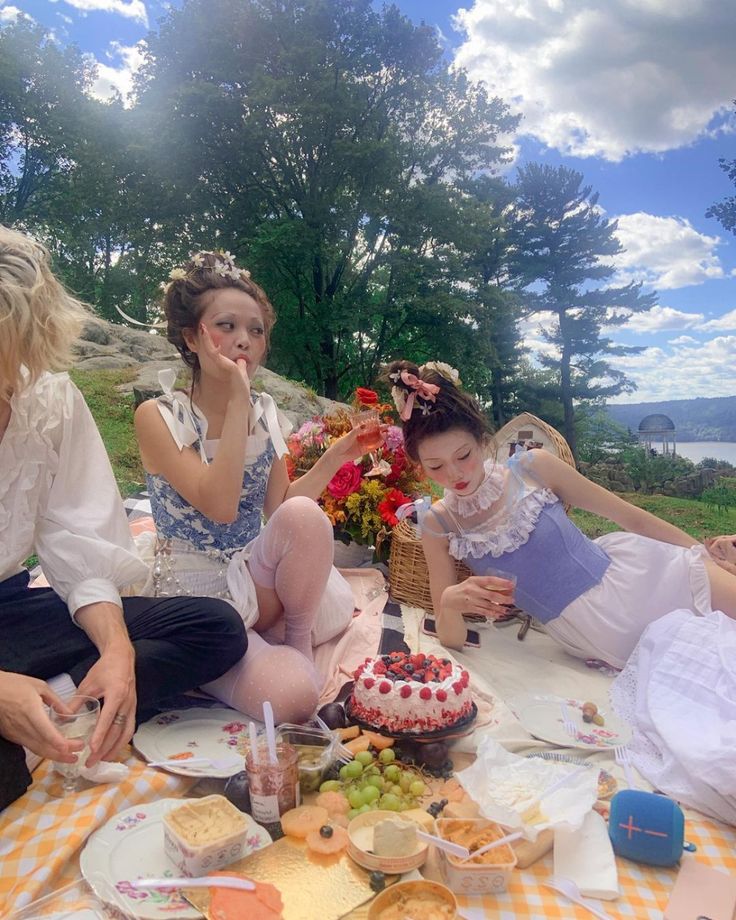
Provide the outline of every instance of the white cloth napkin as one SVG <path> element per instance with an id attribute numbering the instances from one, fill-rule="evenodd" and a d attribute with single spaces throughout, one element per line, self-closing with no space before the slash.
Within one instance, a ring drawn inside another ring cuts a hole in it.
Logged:
<path id="1" fill-rule="evenodd" d="M 605 900 L 612 900 L 619 897 L 617 871 L 614 853 L 604 819 L 596 811 L 590 811 L 585 817 L 582 826 L 577 830 L 570 830 L 562 827 L 555 830 L 554 839 L 554 875 L 569 879 L 575 883 L 583 896 Z"/>

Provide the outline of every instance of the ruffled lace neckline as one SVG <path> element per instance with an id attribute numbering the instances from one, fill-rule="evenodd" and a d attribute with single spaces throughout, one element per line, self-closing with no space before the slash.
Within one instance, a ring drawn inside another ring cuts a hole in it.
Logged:
<path id="1" fill-rule="evenodd" d="M 489 459 L 484 462 L 485 476 L 476 490 L 471 495 L 459 495 L 451 490 L 445 489 L 443 497 L 443 503 L 451 512 L 463 517 L 467 517 L 489 509 L 500 497 L 503 491 L 505 477 L 503 469 L 499 467 L 493 459 Z"/>

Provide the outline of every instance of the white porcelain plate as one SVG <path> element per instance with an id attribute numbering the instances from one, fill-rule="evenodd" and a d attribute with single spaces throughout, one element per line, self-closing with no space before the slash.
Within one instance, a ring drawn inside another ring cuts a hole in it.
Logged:
<path id="1" fill-rule="evenodd" d="M 248 726 L 246 717 L 232 709 L 194 709 L 171 711 L 157 716 L 140 726 L 133 737 L 133 745 L 150 762 L 173 758 L 181 759 L 181 766 L 166 766 L 167 771 L 184 775 L 226 778 L 244 769 L 244 761 L 225 770 L 218 770 L 206 765 L 187 766 L 187 758 L 206 757 L 216 760 L 229 758 L 236 754 L 244 755 L 247 746 Z"/>
<path id="2" fill-rule="evenodd" d="M 194 799 L 161 799 L 152 803 L 135 806 L 118 814 L 90 836 L 81 854 L 80 867 L 82 874 L 100 899 L 119 907 L 124 906 L 125 912 L 142 920 L 198 920 L 203 916 L 185 900 L 178 889 L 141 891 L 131 887 L 131 881 L 141 878 L 165 878 L 179 875 L 165 855 L 164 844 L 163 815 L 172 809 Z M 265 829 L 251 820 L 244 855 L 271 843 L 271 837 Z"/>
<path id="3" fill-rule="evenodd" d="M 627 725 L 608 709 L 599 706 L 599 711 L 604 719 L 604 725 L 600 726 L 593 723 L 585 723 L 582 718 L 582 706 L 585 701 L 554 696 L 549 695 L 520 698 L 511 702 L 511 706 L 522 725 L 530 734 L 539 739 L 561 747 L 570 747 L 591 750 L 611 749 L 616 746 L 628 744 L 631 739 L 631 730 Z M 561 706 L 563 702 L 567 703 L 568 711 L 576 727 L 576 737 L 568 735 L 563 725 Z"/>

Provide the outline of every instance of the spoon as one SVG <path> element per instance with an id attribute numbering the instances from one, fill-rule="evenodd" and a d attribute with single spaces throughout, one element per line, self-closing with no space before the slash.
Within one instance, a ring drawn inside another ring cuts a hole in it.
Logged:
<path id="1" fill-rule="evenodd" d="M 596 907 L 593 902 L 588 900 L 582 896 L 578 887 L 571 879 L 565 878 L 558 876 L 553 876 L 542 882 L 544 886 L 552 888 L 566 897 L 571 901 L 587 910 L 593 915 L 601 920 L 614 920 L 611 916 Z"/>
<path id="2" fill-rule="evenodd" d="M 490 843 L 472 852 L 464 846 L 417 829 L 417 838 L 431 844 L 465 861 L 475 857 L 506 843 L 519 838 L 524 835 L 522 831 L 512 833 Z"/>
<path id="3" fill-rule="evenodd" d="M 242 756 L 234 754 L 226 758 L 216 759 L 205 757 L 195 757 L 184 760 L 175 758 L 149 762 L 147 765 L 151 767 L 168 767 L 185 768 L 191 766 L 209 766 L 218 771 L 239 767 L 244 770 L 244 760 Z"/>
<path id="4" fill-rule="evenodd" d="M 193 888 L 216 887 L 249 891 L 255 890 L 255 883 L 245 878 L 222 876 L 206 876 L 195 878 L 182 877 L 176 878 L 166 878 L 138 879 L 130 882 L 131 887 L 135 889 L 150 889 Z"/>

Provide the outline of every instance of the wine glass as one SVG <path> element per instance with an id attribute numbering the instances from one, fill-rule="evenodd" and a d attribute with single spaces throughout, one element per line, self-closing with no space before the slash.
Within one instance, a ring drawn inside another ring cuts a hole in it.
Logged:
<path id="1" fill-rule="evenodd" d="M 380 416 L 377 409 L 365 409 L 356 411 L 350 415 L 351 427 L 358 430 L 357 442 L 370 459 L 373 468 L 377 467 L 378 462 L 372 451 L 381 446 L 385 440 L 381 430 Z"/>
<path id="2" fill-rule="evenodd" d="M 517 578 L 516 574 L 497 568 L 489 567 L 483 574 L 505 580 L 511 583 L 508 587 L 497 587 L 493 589 L 497 593 L 508 597 L 507 605 L 513 608 L 513 597 L 517 582 Z"/>
<path id="3" fill-rule="evenodd" d="M 97 723 L 100 711 L 100 701 L 92 697 L 77 694 L 65 701 L 72 712 L 65 714 L 50 707 L 49 712 L 50 721 L 65 738 L 84 741 L 84 748 L 76 754 L 77 760 L 73 763 L 54 762 L 54 770 L 62 776 L 61 792 L 57 793 L 61 797 L 80 791 L 82 787 L 81 771 L 90 755 L 90 742 Z M 53 790 L 52 795 L 57 795 Z"/>

